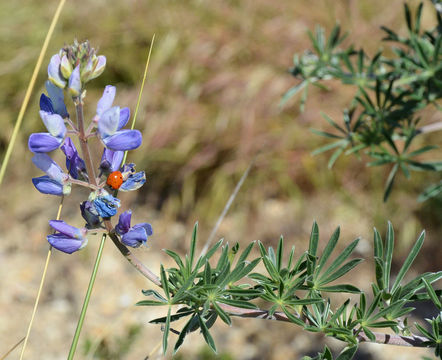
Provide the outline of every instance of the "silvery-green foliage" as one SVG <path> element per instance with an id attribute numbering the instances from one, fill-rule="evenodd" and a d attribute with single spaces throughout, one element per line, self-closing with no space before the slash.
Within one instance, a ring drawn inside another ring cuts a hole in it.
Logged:
<path id="1" fill-rule="evenodd" d="M 324 334 L 345 342 L 346 346 L 337 359 L 352 359 L 362 341 L 381 342 L 386 334 L 375 333 L 378 328 L 389 328 L 397 336 L 391 335 L 391 343 L 407 341 L 414 346 L 434 348 L 436 355 L 440 356 L 440 344 L 442 340 L 442 326 L 440 314 L 429 320 L 432 330 L 418 323 L 415 327 L 408 325 L 410 315 L 414 309 L 410 304 L 430 299 L 439 313 L 441 309 L 441 290 L 434 290 L 432 284 L 442 279 L 442 272 L 420 274 L 410 280 L 404 280 L 424 241 L 425 231 L 419 236 L 397 274 L 391 274 L 394 245 L 394 231 L 392 225 L 388 223 L 385 241 L 375 228 L 373 241 L 375 266 L 370 293 L 340 280 L 363 260 L 352 256 L 360 239 L 355 239 L 338 254 L 336 248 L 340 235 L 339 227 L 334 231 L 323 251 L 319 252 L 319 228 L 315 221 L 312 228 L 308 250 L 296 253 L 294 246 L 287 249 L 281 236 L 277 248 L 266 247 L 260 242 L 253 242 L 240 252 L 238 244 L 231 247 L 221 239 L 204 255 L 196 257 L 197 224 L 195 226 L 190 245 L 190 252 L 183 257 L 170 250 L 164 250 L 174 261 L 176 266 L 165 269 L 162 264 L 160 270 L 163 295 L 154 290 L 146 290 L 142 293 L 151 298 L 137 302 L 138 306 L 167 306 L 167 316 L 152 320 L 151 323 L 163 324 L 163 352 L 167 351 L 170 331 L 178 335 L 174 347 L 176 353 L 189 333 L 199 330 L 209 346 L 216 352 L 216 346 L 209 329 L 219 320 L 228 325 L 232 324 L 231 317 L 236 316 L 278 320 L 290 322 L 310 332 Z M 358 300 L 352 296 L 340 304 L 335 304 L 329 294 L 336 293 L 358 294 Z M 181 318 L 188 318 L 181 330 L 172 329 L 172 324 Z M 330 350 L 326 349 L 314 359 L 333 359 Z M 269 310 L 259 309 L 257 303 L 262 304 L 263 300 L 268 304 Z M 260 262 L 266 271 L 253 272 Z"/>
<path id="2" fill-rule="evenodd" d="M 429 144 L 416 149 L 411 145 L 419 134 L 442 129 L 441 123 L 433 124 L 429 127 L 419 127 L 420 118 L 417 112 L 429 106 L 441 110 L 438 102 L 442 96 L 442 17 L 436 6 L 434 13 L 438 25 L 433 29 L 422 29 L 421 24 L 423 4 L 421 2 L 413 16 L 408 5 L 403 5 L 408 32 L 407 36 L 401 36 L 387 27 L 382 27 L 385 33 L 384 41 L 391 45 L 392 56 L 384 55 L 386 50 L 379 50 L 372 58 L 362 49 L 357 49 L 352 45 L 344 49 L 340 48 L 346 36 L 341 34 L 340 26 L 336 25 L 327 39 L 323 28 L 317 27 L 315 33 L 308 32 L 312 43 L 312 49 L 301 55 L 294 55 L 294 65 L 290 73 L 301 81 L 285 93 L 282 103 L 301 91 L 301 110 L 303 110 L 307 97 L 307 92 L 310 85 L 326 90 L 325 81 L 338 78 L 344 85 L 351 85 L 357 90 L 348 108 L 343 110 L 343 117 L 340 122 L 332 119 L 327 114 L 322 114 L 334 131 L 326 132 L 313 129 L 314 133 L 329 138 L 330 143 L 314 151 L 314 155 L 334 149 L 328 164 L 330 169 L 340 156 L 353 154 L 359 156 L 362 151 L 372 159 L 366 165 L 371 166 L 390 165 L 390 172 L 385 186 L 384 201 L 388 199 L 398 173 L 402 172 L 409 179 L 411 171 L 442 171 L 442 161 L 421 161 L 417 156 L 437 148 L 436 144 Z M 423 201 L 438 194 L 442 189 L 442 182 L 430 186 L 420 195 L 419 200 Z"/>

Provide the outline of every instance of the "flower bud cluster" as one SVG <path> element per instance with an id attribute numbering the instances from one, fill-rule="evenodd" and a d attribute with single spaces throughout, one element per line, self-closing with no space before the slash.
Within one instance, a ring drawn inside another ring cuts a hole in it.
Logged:
<path id="1" fill-rule="evenodd" d="M 103 56 L 97 56 L 94 49 L 90 47 L 89 42 L 78 43 L 76 40 L 73 45 L 64 47 L 52 57 L 48 69 L 47 94 L 42 94 L 40 100 L 40 116 L 48 132 L 30 134 L 28 147 L 34 154 L 32 161 L 45 175 L 31 179 L 35 187 L 41 193 L 58 196 L 70 195 L 73 184 L 90 189 L 90 194 L 80 205 L 81 214 L 86 222 L 83 228 L 74 227 L 61 220 L 50 220 L 49 225 L 56 231 L 47 237 L 48 242 L 57 249 L 66 253 L 71 253 L 81 249 L 87 244 L 87 233 L 103 230 L 110 231 L 111 218 L 117 214 L 121 203 L 117 196 L 118 191 L 133 191 L 139 189 L 146 181 L 145 171 L 136 172 L 134 163 L 123 164 L 124 152 L 138 148 L 142 141 L 142 134 L 137 130 L 129 130 L 123 129 L 130 117 L 130 110 L 126 107 L 113 106 L 116 93 L 116 87 L 109 85 L 105 87 L 103 95 L 97 104 L 96 113 L 85 130 L 82 107 L 85 94 L 84 83 L 98 76 L 103 72 L 107 59 Z M 153 232 L 150 224 L 144 223 L 130 226 L 131 210 L 121 213 L 118 224 L 114 231 L 125 245 L 135 247 L 146 244 L 148 238 Z M 103 148 L 100 164 L 94 165 L 89 154 L 88 141 L 94 137 L 101 141 Z M 78 113 L 76 125 L 71 119 L 65 104 L 65 90 L 70 95 Z M 59 149 L 64 153 L 66 170 L 62 169 L 47 153 Z M 82 145 L 83 159 L 80 155 L 74 143 L 75 136 Z M 88 169 L 98 172 L 98 177 L 88 171 Z"/>
<path id="2" fill-rule="evenodd" d="M 73 45 L 66 46 L 59 51 L 59 53 L 52 56 L 48 69 L 48 78 L 52 83 L 61 89 L 67 88 L 70 95 L 76 97 L 81 96 L 84 85 L 89 81 L 101 75 L 105 68 L 106 64 L 106 60 L 105 56 L 97 56 L 94 48 L 91 48 L 88 41 L 80 43 L 75 40 Z"/>

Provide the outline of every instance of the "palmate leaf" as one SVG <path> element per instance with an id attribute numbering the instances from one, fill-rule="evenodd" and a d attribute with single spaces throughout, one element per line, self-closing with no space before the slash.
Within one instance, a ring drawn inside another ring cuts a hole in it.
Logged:
<path id="1" fill-rule="evenodd" d="M 193 311 L 195 310 L 188 308 L 182 308 L 175 314 L 170 316 L 170 322 L 173 322 L 178 320 L 183 317 L 186 317 L 195 312 Z M 167 315 L 166 317 L 162 317 L 154 319 L 149 321 L 149 323 L 156 324 L 161 324 L 166 323 L 167 319 Z"/>
<path id="2" fill-rule="evenodd" d="M 328 268 L 326 272 L 323 273 L 319 279 L 320 280 L 321 280 L 325 277 L 327 277 L 343 263 L 351 254 L 354 250 L 358 244 L 360 240 L 361 239 L 357 238 L 351 244 L 347 246 L 344 250 L 332 263 Z"/>
<path id="3" fill-rule="evenodd" d="M 394 244 L 394 230 L 392 225 L 390 221 L 388 221 L 386 240 L 385 247 L 385 252 L 384 265 L 385 263 L 384 280 L 385 288 L 387 289 L 389 288 L 391 267 L 393 254 Z"/>
<path id="4" fill-rule="evenodd" d="M 313 222 L 309 243 L 309 249 L 308 251 L 310 255 L 316 259 L 316 255 L 319 241 L 319 230 L 318 225 L 316 221 Z"/>
<path id="5" fill-rule="evenodd" d="M 166 299 L 156 291 L 154 290 L 148 289 L 150 290 L 142 290 L 143 295 L 148 296 L 153 296 L 158 300 L 162 302 L 167 302 L 167 299 Z"/>
<path id="6" fill-rule="evenodd" d="M 163 353 L 167 350 L 168 335 L 170 331 L 170 323 L 186 316 L 190 318 L 179 335 L 174 351 L 178 350 L 188 333 L 199 330 L 212 350 L 216 351 L 215 344 L 209 330 L 218 318 L 229 326 L 232 324 L 231 316 L 235 316 L 235 311 L 228 313 L 229 306 L 244 309 L 258 309 L 252 301 L 261 298 L 271 303 L 267 316 L 272 317 L 278 309 L 282 309 L 290 321 L 309 331 L 320 332 L 351 344 L 349 350 L 357 341 L 353 331 L 360 328 L 371 339 L 375 334 L 369 329 L 389 327 L 395 331 L 399 328 L 397 319 L 408 314 L 413 308 L 406 306 L 418 290 L 426 290 L 425 298 L 431 298 L 437 307 L 441 304 L 438 293 L 431 287 L 432 283 L 442 278 L 442 272 L 424 274 L 417 277 L 406 284 L 401 284 L 423 244 L 424 232 L 420 235 L 403 264 L 394 283 L 390 285 L 390 275 L 394 244 L 393 226 L 389 222 L 385 243 L 375 228 L 374 251 L 377 267 L 377 285 L 373 286 L 375 299 L 367 306 L 365 294 L 361 294 L 359 304 L 348 309 L 349 299 L 335 311 L 326 297 L 320 292 L 362 293 L 357 287 L 349 284 L 328 285 L 353 269 L 363 259 L 349 259 L 360 239 L 355 239 L 338 254 L 333 259 L 332 255 L 336 248 L 340 233 L 339 226 L 332 234 L 322 253 L 318 255 L 319 227 L 314 221 L 308 250 L 295 259 L 293 247 L 290 253 L 287 268 L 283 267 L 284 241 L 281 236 L 275 251 L 271 246 L 267 250 L 262 243 L 257 242 L 261 256 L 251 261 L 247 259 L 253 249 L 253 242 L 246 247 L 240 255 L 238 261 L 228 255 L 232 253 L 227 244 L 223 248 L 217 265 L 212 268 L 207 257 L 199 269 L 200 257 L 188 277 L 186 273 L 188 269 L 167 269 L 160 267 L 161 280 L 167 299 L 153 290 L 143 291 L 146 296 L 154 296 L 156 300 L 141 301 L 138 305 L 158 306 L 163 305 L 169 306 L 167 316 L 156 319 L 150 322 L 164 324 L 163 345 Z M 261 260 L 269 273 L 271 279 L 261 274 L 249 274 Z M 233 284 L 247 276 L 254 279 L 259 283 L 253 287 L 242 282 L 238 285 Z M 185 306 L 175 314 L 171 314 L 171 304 Z M 301 294 L 308 294 L 304 299 L 296 290 L 302 290 Z M 188 264 L 196 262 L 191 260 L 192 256 L 188 256 Z M 215 248 L 220 249 L 221 243 Z M 352 351 L 348 350 L 347 357 Z"/>
<path id="7" fill-rule="evenodd" d="M 172 257 L 179 267 L 180 270 L 182 270 L 184 269 L 184 265 L 182 261 L 180 256 L 175 252 L 170 250 L 164 249 L 163 250 L 164 252 L 171 257 Z"/>
<path id="8" fill-rule="evenodd" d="M 165 355 L 167 350 L 168 344 L 168 338 L 170 329 L 171 315 L 171 308 L 169 305 L 168 312 L 166 319 L 165 326 L 163 334 L 163 340 L 162 344 L 163 348 L 163 354 Z"/>
<path id="9" fill-rule="evenodd" d="M 342 139 L 342 137 L 338 135 L 336 135 L 332 133 L 322 131 L 312 128 L 311 127 L 310 131 L 315 134 L 318 135 L 329 138 L 340 139 Z"/>
<path id="10" fill-rule="evenodd" d="M 210 333 L 206 324 L 206 321 L 199 315 L 197 315 L 197 317 L 201 330 L 201 332 L 206 342 L 215 354 L 217 351 L 215 343 L 213 338 Z"/>
<path id="11" fill-rule="evenodd" d="M 299 83 L 288 90 L 283 96 L 280 102 L 279 106 L 282 107 L 285 105 L 288 100 L 302 90 L 308 85 L 308 81 L 304 80 Z"/>
<path id="12" fill-rule="evenodd" d="M 176 353 L 183 343 L 185 338 L 191 331 L 191 327 L 195 321 L 197 315 L 195 313 L 194 315 L 190 317 L 190 318 L 181 331 L 175 344 L 173 354 L 177 354 Z"/>
<path id="13" fill-rule="evenodd" d="M 422 280 L 427 290 L 429 297 L 435 306 L 440 310 L 442 310 L 442 304 L 440 299 L 437 295 L 434 289 L 433 288 L 425 279 L 422 279 Z"/>
<path id="14" fill-rule="evenodd" d="M 315 270 L 316 275 L 320 275 L 319 274 L 325 265 L 325 264 L 328 260 L 336 245 L 340 235 L 340 227 L 337 227 L 336 229 L 330 238 L 319 260 L 319 262 L 316 271 Z"/>
<path id="15" fill-rule="evenodd" d="M 342 285 L 322 286 L 318 286 L 317 290 L 326 292 L 345 293 L 354 293 L 356 294 L 361 293 L 361 290 L 354 286 L 349 284 L 340 284 Z"/>
<path id="16" fill-rule="evenodd" d="M 400 283 L 408 271 L 419 252 L 423 244 L 425 237 L 425 231 L 423 231 L 420 235 L 407 257 L 399 272 L 391 289 L 391 293 L 394 294 L 400 285 Z"/>
<path id="17" fill-rule="evenodd" d="M 425 279 L 429 284 L 431 284 L 438 281 L 442 279 L 442 271 L 432 273 L 427 273 L 421 274 L 417 276 L 408 283 L 403 286 L 397 293 L 397 297 L 400 298 L 408 297 L 415 294 L 420 290 L 424 289 L 425 286 L 421 279 Z"/>
<path id="18" fill-rule="evenodd" d="M 161 287 L 162 287 L 167 298 L 170 302 L 170 295 L 169 284 L 164 268 L 162 264 L 161 265 L 160 269 L 161 281 Z"/>
<path id="19" fill-rule="evenodd" d="M 336 149 L 333 153 L 329 160 L 328 165 L 327 164 L 328 169 L 332 169 L 333 166 L 336 161 L 339 157 L 344 151 L 345 148 L 341 147 L 337 149 Z M 347 143 L 348 145 L 348 142 Z"/>
<path id="20" fill-rule="evenodd" d="M 309 259 L 307 267 L 307 273 L 310 277 L 311 284 L 307 288 L 319 291 L 336 292 L 345 292 L 358 293 L 361 291 L 352 285 L 343 284 L 345 285 L 325 286 L 325 285 L 341 277 L 347 273 L 360 263 L 363 259 L 353 259 L 342 265 L 347 258 L 351 255 L 358 243 L 359 239 L 354 240 L 350 245 L 346 247 L 342 253 L 338 255 L 336 259 L 333 261 L 327 269 L 325 266 L 336 246 L 340 235 L 340 229 L 339 227 L 333 232 L 316 266 L 316 256 L 311 256 L 317 252 L 317 244 L 319 236 L 317 225 L 318 224 L 314 223 L 310 239 L 309 254 Z"/>
<path id="21" fill-rule="evenodd" d="M 231 326 L 232 323 L 229 315 L 214 301 L 213 303 L 212 301 L 212 306 L 213 306 L 216 312 L 223 322 L 224 322 L 228 325 Z"/>
<path id="22" fill-rule="evenodd" d="M 337 360 L 352 360 L 358 348 L 358 346 L 356 345 L 351 345 L 353 346 L 346 347 L 339 355 L 336 359 Z"/>
<path id="23" fill-rule="evenodd" d="M 139 306 L 162 306 L 167 305 L 167 302 L 158 301 L 150 300 L 143 300 L 138 302 L 134 305 Z"/>
<path id="24" fill-rule="evenodd" d="M 346 148 L 349 142 L 347 139 L 340 139 L 342 140 L 337 140 L 339 141 L 332 142 L 314 150 L 312 153 L 314 156 L 326 151 L 328 151 L 334 149 L 338 147 L 343 149 Z"/>
<path id="25" fill-rule="evenodd" d="M 197 234 L 198 226 L 198 222 L 196 222 L 194 226 L 194 227 L 191 240 L 190 249 L 190 255 L 189 259 L 190 263 L 188 267 L 190 272 L 192 268 L 195 255 L 196 246 Z"/>
<path id="26" fill-rule="evenodd" d="M 327 273 L 328 275 L 329 270 L 325 273 L 323 275 L 319 280 L 318 278 L 321 287 L 326 284 L 338 279 L 344 275 L 355 267 L 361 262 L 364 260 L 359 258 L 351 260 L 344 265 L 335 272 L 330 274 L 331 275 L 326 276 Z"/>

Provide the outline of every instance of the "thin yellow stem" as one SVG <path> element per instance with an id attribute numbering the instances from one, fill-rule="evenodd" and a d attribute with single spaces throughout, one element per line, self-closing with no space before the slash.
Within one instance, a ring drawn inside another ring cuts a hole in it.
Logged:
<path id="1" fill-rule="evenodd" d="M 145 359 L 145 360 L 150 359 L 154 356 L 156 352 L 157 353 L 160 348 L 162 344 L 162 339 L 153 349 Z"/>
<path id="2" fill-rule="evenodd" d="M 149 65 L 151 54 L 153 48 L 155 37 L 155 33 L 152 37 L 151 44 L 149 50 L 147 59 L 143 76 L 142 84 L 141 85 L 138 98 L 137 103 L 135 110 L 134 115 L 131 126 L 132 131 L 134 129 L 138 112 L 145 83 L 147 76 Z M 127 156 L 128 151 L 125 151 L 122 163 L 123 164 L 125 163 Z"/>
<path id="3" fill-rule="evenodd" d="M 24 98 L 16 121 L 11 138 L 9 142 L 3 162 L 0 169 L 0 186 L 3 180 L 10 157 L 12 153 L 13 148 L 15 144 L 22 121 L 30 99 L 31 94 L 33 90 L 37 76 L 42 64 L 44 56 L 45 56 L 49 43 L 63 7 L 66 0 L 61 0 L 54 15 L 50 26 L 42 47 L 30 81 Z"/>
<path id="4" fill-rule="evenodd" d="M 20 360 L 24 359 L 23 358 L 28 339 L 30 334 L 34 319 L 36 313 L 40 298 L 45 279 L 49 262 L 51 257 L 52 251 L 52 246 L 50 246 L 48 251 L 46 260 L 38 291 L 35 301 L 31 319 L 29 323 L 23 346 L 20 357 Z M 57 213 L 56 220 L 60 220 L 61 212 L 63 205 L 64 196 L 62 196 L 59 207 Z"/>
<path id="5" fill-rule="evenodd" d="M 0 358 L 0 360 L 2 360 L 6 359 L 6 357 L 16 349 L 25 339 L 25 337 L 24 337 L 20 340 L 10 349 Z"/>

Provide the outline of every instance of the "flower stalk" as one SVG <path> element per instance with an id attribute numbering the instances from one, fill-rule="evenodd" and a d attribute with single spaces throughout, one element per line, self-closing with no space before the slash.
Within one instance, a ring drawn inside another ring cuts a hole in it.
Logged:
<path id="1" fill-rule="evenodd" d="M 90 299 L 98 270 L 99 266 L 102 256 L 106 238 L 106 234 L 103 234 L 101 240 L 99 247 L 91 276 L 85 297 L 75 333 L 73 339 L 68 356 L 68 360 L 73 360 L 74 356 L 84 321 Z"/>

